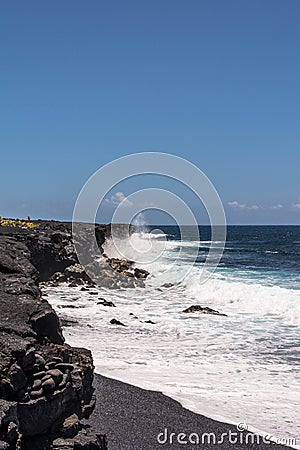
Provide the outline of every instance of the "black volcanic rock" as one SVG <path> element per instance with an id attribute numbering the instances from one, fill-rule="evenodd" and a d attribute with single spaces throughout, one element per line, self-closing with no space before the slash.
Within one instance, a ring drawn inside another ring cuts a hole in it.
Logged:
<path id="1" fill-rule="evenodd" d="M 51 342 L 59 344 L 63 344 L 64 340 L 61 329 L 60 325 L 59 320 L 55 312 L 47 302 L 46 306 L 43 302 L 37 309 L 34 313 L 30 315 L 29 321 L 33 329 L 39 337 L 47 337 Z"/>
<path id="2" fill-rule="evenodd" d="M 99 305 L 110 307 L 116 307 L 116 305 L 111 301 L 107 301 L 106 299 L 102 298 L 100 299 L 102 300 L 100 303 L 100 301 L 96 303 Z"/>
<path id="3" fill-rule="evenodd" d="M 56 439 L 53 443 L 53 450 L 69 450 L 73 449 L 80 450 L 114 450 L 109 447 L 107 441 L 106 436 L 102 434 L 97 434 L 87 427 L 80 430 L 78 434 L 74 438 L 70 439 Z"/>
<path id="4" fill-rule="evenodd" d="M 80 279 L 86 281 L 90 281 L 90 279 L 85 272 L 83 267 L 79 264 L 74 264 L 74 265 L 67 267 L 64 271 L 64 275 L 67 280 L 74 279 Z"/>
<path id="5" fill-rule="evenodd" d="M 134 274 L 136 278 L 145 279 L 148 277 L 149 273 L 149 272 L 143 269 L 135 268 L 134 270 Z"/>
<path id="6" fill-rule="evenodd" d="M 198 312 L 202 314 L 207 314 L 223 316 L 227 316 L 228 315 L 219 312 L 219 311 L 211 309 L 212 308 L 207 307 L 203 307 L 199 305 L 193 305 L 188 308 L 182 311 L 184 313 L 193 313 Z"/>
<path id="7" fill-rule="evenodd" d="M 39 227 L 33 230 L 27 230 L 0 226 L 0 448 L 14 448 L 37 450 L 52 448 L 51 442 L 60 435 L 65 419 L 75 414 L 79 419 L 88 417 L 94 409 L 95 401 L 93 385 L 93 363 L 91 354 L 88 350 L 71 347 L 65 344 L 58 317 L 52 307 L 42 295 L 38 285 L 39 280 L 47 281 L 53 273 L 63 271 L 77 262 L 71 240 L 70 225 L 53 222 L 40 222 Z M 97 449 L 95 437 L 91 435 L 90 442 L 93 448 Z M 75 448 L 77 444 L 68 438 L 68 448 Z M 88 445 L 89 440 L 86 436 L 84 444 Z M 60 363 L 60 368 L 65 369 L 64 374 L 58 367 Z M 98 240 L 101 234 L 98 230 Z"/>
<path id="8" fill-rule="evenodd" d="M 110 320 L 110 324 L 115 325 L 126 327 L 124 326 L 127 326 L 118 320 L 114 318 Z"/>
<path id="9" fill-rule="evenodd" d="M 94 286 L 96 281 L 99 285 L 112 288 L 144 286 L 142 278 L 146 278 L 147 272 L 132 267 L 133 262 L 125 260 L 114 260 L 115 270 L 103 256 L 102 261 L 92 261 L 91 273 L 96 277 L 91 280 L 79 264 L 71 236 L 71 223 L 48 221 L 37 221 L 38 227 L 34 229 L 25 229 L 10 227 L 0 227 L 0 448 L 16 449 L 16 444 L 20 450 L 63 449 L 107 449 L 105 435 L 98 436 L 91 430 L 80 429 L 79 433 L 73 438 L 63 439 L 64 422 L 68 426 L 68 418 L 73 417 L 70 426 L 73 431 L 77 431 L 76 419 L 88 418 L 96 406 L 93 385 L 93 363 L 90 351 L 82 348 L 73 348 L 64 343 L 60 322 L 56 313 L 43 295 L 39 287 L 40 282 L 57 284 L 66 281 L 72 285 Z M 102 246 L 111 231 L 110 226 L 96 225 L 94 229 L 98 249 L 88 249 L 93 259 L 94 250 L 104 254 Z M 85 240 L 85 224 L 80 232 L 83 244 L 90 242 Z M 126 226 L 119 225 L 114 229 L 122 235 Z M 116 319 L 111 323 L 126 326 Z M 64 436 L 73 434 L 67 431 Z"/>
<path id="10" fill-rule="evenodd" d="M 40 233 L 38 240 L 36 237 L 36 233 L 28 236 L 27 243 L 30 250 L 32 260 L 39 271 L 40 277 L 40 281 L 46 281 L 56 272 L 62 272 L 69 266 L 76 263 L 77 259 L 72 245 L 70 241 L 71 237 L 71 233 L 60 233 L 61 239 L 59 243 L 53 243 L 51 238 L 46 231 Z M 55 232 L 54 236 L 57 236 L 59 232 Z"/>

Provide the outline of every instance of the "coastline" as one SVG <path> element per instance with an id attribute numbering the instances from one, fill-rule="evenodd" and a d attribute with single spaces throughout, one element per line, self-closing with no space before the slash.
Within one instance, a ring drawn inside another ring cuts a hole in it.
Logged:
<path id="1" fill-rule="evenodd" d="M 40 329 L 34 327 L 34 322 L 28 324 L 25 319 L 27 313 L 17 317 L 10 331 L 0 329 L 7 334 L 2 337 L 4 343 L 14 333 L 18 338 L 17 344 L 23 353 L 28 351 L 29 346 L 35 345 L 38 352 L 47 352 L 49 348 L 54 349 L 58 346 L 64 346 L 64 356 L 71 352 L 79 352 L 74 360 L 63 360 L 77 364 L 83 354 L 88 360 L 88 375 L 84 380 L 86 395 L 86 418 L 93 410 L 92 397 L 95 392 L 96 397 L 96 406 L 93 414 L 83 422 L 94 432 L 93 437 L 86 440 L 84 449 L 106 448 L 97 444 L 94 438 L 98 434 L 107 436 L 109 450 L 153 450 L 161 447 L 173 449 L 180 448 L 200 448 L 202 436 L 206 433 L 203 444 L 206 448 L 245 449 L 249 448 L 266 449 L 270 443 L 265 443 L 250 433 L 238 433 L 238 443 L 231 441 L 236 439 L 236 426 L 213 420 L 184 408 L 179 402 L 159 392 L 148 390 L 94 373 L 94 393 L 92 389 L 92 360 L 86 350 L 73 348 L 64 343 L 57 315 L 40 290 L 38 282 L 50 280 L 54 285 L 53 274 L 67 272 L 71 277 L 68 281 L 78 286 L 85 283 L 83 274 L 74 270 L 70 272 L 70 267 L 77 263 L 74 251 L 70 251 L 71 239 L 69 223 L 41 221 L 35 231 L 9 228 L 0 230 L 3 246 L 1 255 L 2 283 L 3 298 L 10 295 L 9 300 L 16 302 L 15 309 L 24 302 L 30 305 L 30 314 L 34 316 L 36 308 L 44 308 L 47 313 L 51 310 L 55 327 L 49 325 L 49 333 L 41 335 Z M 0 406 L 0 412 L 4 418 L 1 425 L 0 449 L 16 449 L 16 430 L 10 446 L 4 443 L 7 437 L 4 423 L 14 423 L 19 426 L 20 418 L 19 413 L 7 414 L 7 406 L 12 400 L 8 398 L 6 404 Z M 37 450 L 52 448 L 76 449 L 76 437 L 71 439 L 60 438 L 55 447 L 43 446 L 29 441 L 29 445 L 23 447 Z M 98 234 L 102 244 L 109 233 L 109 226 L 98 225 Z M 15 261 L 6 259 L 9 246 L 16 256 Z M 62 413 L 59 419 L 63 420 L 73 412 L 72 407 Z M 42 397 L 37 402 L 44 401 L 45 411 L 52 398 Z M 193 442 L 179 444 L 180 440 L 186 440 L 191 435 Z M 271 444 L 275 448 L 285 450 L 288 446 Z M 44 436 L 51 435 L 51 420 Z M 29 345 L 24 337 L 28 335 L 31 339 Z M 24 328 L 26 323 L 26 329 L 19 331 L 17 325 Z M 5 310 L 5 301 L 0 307 Z M 12 358 L 8 366 L 14 363 Z M 160 442 L 156 439 L 160 434 Z M 26 439 L 31 438 L 30 432 Z"/>

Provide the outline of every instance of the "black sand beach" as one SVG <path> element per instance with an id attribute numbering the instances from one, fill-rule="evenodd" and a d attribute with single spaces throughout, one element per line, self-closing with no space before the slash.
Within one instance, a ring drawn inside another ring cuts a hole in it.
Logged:
<path id="1" fill-rule="evenodd" d="M 128 384 L 96 374 L 94 381 L 94 387 L 96 388 L 97 402 L 95 410 L 88 421 L 98 433 L 105 433 L 107 437 L 109 450 L 132 450 L 185 449 L 233 449 L 237 450 L 248 449 L 266 450 L 271 448 L 286 450 L 288 447 L 271 443 L 265 443 L 256 436 L 253 443 L 248 433 L 238 433 L 238 442 L 234 444 L 237 434 L 232 434 L 231 438 L 224 436 L 224 442 L 220 443 L 223 433 L 237 433 L 236 426 L 215 421 L 206 417 L 192 412 L 184 408 L 176 401 L 158 392 L 145 390 Z M 187 443 L 178 443 L 177 438 L 180 433 L 185 433 L 187 437 L 181 436 L 182 442 L 186 439 Z M 200 439 L 200 444 L 196 443 L 195 437 L 190 433 L 197 433 Z M 215 443 L 213 436 L 208 437 L 203 433 L 213 433 L 216 439 Z M 166 442 L 164 429 L 168 429 L 168 442 Z M 176 434 L 173 438 L 173 443 L 170 443 L 170 433 Z M 160 433 L 160 444 L 157 438 Z M 190 436 L 192 443 L 188 442 Z M 203 435 L 203 445 L 201 442 Z"/>

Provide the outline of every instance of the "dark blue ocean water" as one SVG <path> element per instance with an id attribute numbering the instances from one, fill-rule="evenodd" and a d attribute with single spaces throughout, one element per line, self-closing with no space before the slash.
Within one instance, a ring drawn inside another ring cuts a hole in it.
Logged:
<path id="1" fill-rule="evenodd" d="M 217 270 L 221 273 L 234 275 L 235 274 L 244 279 L 258 281 L 268 285 L 277 285 L 295 289 L 300 289 L 300 226 L 228 226 L 226 242 L 224 253 Z M 174 240 L 179 241 L 181 239 L 194 241 L 198 248 L 198 256 L 196 260 L 196 264 L 204 264 L 211 245 L 219 245 L 217 241 L 211 244 L 211 230 L 209 226 L 199 226 L 200 242 L 196 240 L 196 235 L 194 227 L 183 227 L 181 231 L 178 226 L 158 226 L 149 226 L 149 230 L 160 229 L 167 235 L 168 240 Z M 189 249 L 186 248 L 182 258 L 189 258 Z"/>

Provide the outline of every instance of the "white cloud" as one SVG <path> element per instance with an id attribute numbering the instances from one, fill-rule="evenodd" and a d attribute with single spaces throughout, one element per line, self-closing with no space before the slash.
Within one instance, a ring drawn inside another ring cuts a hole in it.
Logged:
<path id="1" fill-rule="evenodd" d="M 228 205 L 233 208 L 236 208 L 243 209 L 247 206 L 246 205 L 238 203 L 237 201 L 232 201 L 227 203 L 229 204 Z"/>
<path id="2" fill-rule="evenodd" d="M 295 210 L 299 210 L 300 208 L 300 196 L 297 201 L 291 205 L 291 208 Z"/>
<path id="3" fill-rule="evenodd" d="M 130 207 L 134 204 L 121 192 L 117 192 L 117 193 L 111 196 L 111 197 L 104 200 L 107 205 L 112 206 L 117 206 L 121 205 L 123 207 Z"/>
<path id="4" fill-rule="evenodd" d="M 257 210 L 261 209 L 261 206 L 255 205 L 250 205 L 242 204 L 236 201 L 230 201 L 232 202 L 228 202 L 228 206 L 230 206 L 232 208 L 242 210 Z"/>
<path id="5" fill-rule="evenodd" d="M 230 201 L 232 202 L 228 202 L 228 206 L 234 209 L 239 210 L 269 210 L 267 209 L 274 210 L 279 210 L 285 207 L 281 204 L 280 204 L 265 206 L 253 204 L 254 205 L 243 204 L 236 201 Z M 300 208 L 300 203 L 296 205 L 293 206 Z"/>
<path id="6" fill-rule="evenodd" d="M 283 205 L 282 204 L 279 204 L 275 205 L 271 205 L 270 208 L 272 210 L 279 210 L 283 208 Z"/>

